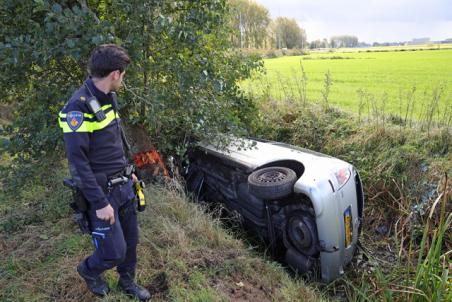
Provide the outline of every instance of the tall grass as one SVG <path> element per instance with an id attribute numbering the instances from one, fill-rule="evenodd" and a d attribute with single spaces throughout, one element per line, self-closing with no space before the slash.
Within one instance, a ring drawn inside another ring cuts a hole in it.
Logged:
<path id="1" fill-rule="evenodd" d="M 433 123 L 441 117 L 440 110 L 440 100 L 445 93 L 445 89 L 444 85 L 440 84 L 438 86 L 434 87 L 430 94 L 427 92 L 424 93 L 424 109 L 422 112 L 421 118 L 422 124 L 422 128 L 426 130 L 429 134 Z"/>
<path id="2" fill-rule="evenodd" d="M 432 226 L 432 215 L 436 202 L 433 206 L 431 213 L 428 217 L 421 242 L 421 246 L 418 258 L 418 263 L 415 275 L 414 286 L 416 290 L 410 298 L 411 301 L 416 302 L 433 301 L 431 302 L 452 301 L 452 279 L 449 275 L 452 263 L 451 258 L 452 250 L 443 253 L 443 246 L 445 237 L 448 231 L 450 236 L 452 220 L 452 213 L 449 213 L 446 218 L 446 204 L 449 200 L 449 193 L 447 175 L 446 175 L 444 189 L 442 196 L 442 200 L 440 213 L 439 224 L 433 231 L 432 239 L 429 242 L 428 235 Z M 423 253 L 426 248 L 428 249 L 425 259 Z"/>
<path id="3" fill-rule="evenodd" d="M 404 95 L 402 89 L 400 89 L 399 96 L 400 112 L 401 116 L 403 114 L 403 110 L 405 110 L 405 114 L 404 116 L 403 123 L 404 125 L 408 125 L 408 121 L 409 121 L 409 125 L 411 128 L 413 117 L 413 112 L 414 108 L 415 100 L 416 85 L 413 85 L 411 89 L 407 91 Z M 403 107 L 402 108 L 405 99 L 407 104 Z"/>
<path id="4" fill-rule="evenodd" d="M 355 112 L 349 114 L 356 114 L 359 122 L 370 122 L 384 129 L 388 122 L 397 125 L 402 129 L 413 128 L 429 133 L 435 129 L 449 129 L 452 125 L 452 93 L 448 92 L 446 84 L 438 83 L 429 90 L 420 91 L 415 83 L 410 88 L 400 88 L 396 102 L 399 112 L 390 111 L 387 105 L 393 103 L 389 93 L 383 90 L 378 94 L 372 93 L 364 88 L 359 88 L 356 92 L 358 100 Z M 251 98 L 273 103 L 278 102 L 290 103 L 297 100 L 304 108 L 309 103 L 315 103 L 317 100 L 308 94 L 310 84 L 308 80 L 308 75 L 300 60 L 300 68 L 298 72 L 292 68 L 291 76 L 285 78 L 280 72 L 276 72 L 277 76 L 276 81 L 272 81 L 266 76 L 258 77 L 261 88 L 248 87 L 247 91 Z M 325 111 L 331 108 L 330 96 L 334 86 L 334 76 L 328 69 L 323 76 L 323 84 L 320 90 L 321 97 L 319 101 Z M 256 90 L 261 92 L 256 94 Z"/>
<path id="5" fill-rule="evenodd" d="M 422 97 L 418 98 L 416 94 L 416 84 L 407 90 L 400 89 L 398 98 L 399 112 L 396 114 L 388 112 L 385 107 L 388 102 L 388 93 L 382 92 L 381 96 L 377 96 L 363 89 L 359 89 L 357 93 L 359 97 L 359 102 L 357 106 L 358 110 L 358 119 L 361 121 L 365 111 L 369 120 L 373 120 L 378 126 L 384 126 L 386 121 L 390 121 L 394 124 L 398 124 L 402 128 L 420 128 L 420 130 L 429 133 L 435 128 L 449 128 L 451 124 L 452 105 L 451 96 L 446 96 L 444 85 L 439 84 L 430 91 L 424 91 Z M 416 108 L 420 108 L 419 113 L 415 115 Z M 441 106 L 441 100 L 445 99 L 444 106 Z"/>
<path id="6" fill-rule="evenodd" d="M 303 107 L 305 107 L 307 102 L 307 88 L 308 78 L 303 66 L 301 59 L 300 62 L 300 77 L 295 79 L 295 85 L 297 89 L 299 100 Z M 292 73 L 295 74 L 295 72 Z"/>
<path id="7" fill-rule="evenodd" d="M 332 84 L 333 86 L 333 81 L 332 76 L 330 72 L 330 70 L 328 70 L 324 75 L 323 89 L 321 90 L 322 98 L 322 103 L 325 111 L 329 109 L 329 97 L 331 89 Z"/>
<path id="8" fill-rule="evenodd" d="M 432 206 L 425 222 L 422 239 L 417 249 L 413 242 L 416 235 L 412 233 L 408 252 L 407 253 L 406 270 L 394 270 L 386 275 L 382 274 L 378 268 L 376 272 L 376 276 L 379 281 L 379 287 L 384 301 L 436 302 L 448 301 L 452 301 L 452 279 L 450 275 L 452 250 L 444 251 L 446 246 L 445 241 L 450 232 L 452 224 L 452 213 L 447 213 L 446 208 L 447 202 L 450 202 L 450 190 L 446 173 L 443 191 L 438 197 Z M 369 293 L 368 285 L 360 283 L 357 287 L 352 281 L 346 280 L 347 284 L 356 291 L 359 301 L 364 301 Z M 433 215 L 437 205 L 441 200 L 441 207 L 439 217 L 439 221 L 436 225 Z M 417 253 L 417 264 L 415 268 L 412 267 L 412 263 L 415 257 Z M 405 282 L 400 281 L 401 278 L 405 278 Z"/>

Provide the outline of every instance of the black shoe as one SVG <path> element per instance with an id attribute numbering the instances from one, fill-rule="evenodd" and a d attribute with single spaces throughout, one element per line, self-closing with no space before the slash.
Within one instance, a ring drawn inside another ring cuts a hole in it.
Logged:
<path id="1" fill-rule="evenodd" d="M 77 271 L 79 274 L 85 281 L 89 290 L 94 294 L 98 296 L 102 297 L 106 296 L 109 292 L 109 290 L 108 286 L 101 276 L 93 277 L 86 266 L 85 260 L 77 266 Z"/>
<path id="2" fill-rule="evenodd" d="M 125 292 L 128 296 L 132 297 L 141 301 L 148 301 L 151 297 L 151 296 L 148 290 L 143 287 L 139 286 L 134 280 L 134 273 L 128 273 L 121 275 L 121 276 L 118 283 L 120 289 Z"/>

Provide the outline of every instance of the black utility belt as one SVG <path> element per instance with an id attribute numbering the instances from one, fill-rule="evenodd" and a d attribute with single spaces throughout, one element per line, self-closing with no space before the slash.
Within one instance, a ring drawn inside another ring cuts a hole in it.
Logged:
<path id="1" fill-rule="evenodd" d="M 107 176 L 107 189 L 110 189 L 118 185 L 123 185 L 127 183 L 132 177 L 132 175 L 135 171 L 135 167 L 132 165 L 128 165 L 121 171 L 114 174 L 110 176 Z"/>
<path id="2" fill-rule="evenodd" d="M 127 165 L 126 167 L 119 171 L 107 176 L 107 179 L 115 178 L 123 176 L 129 178 L 131 178 L 133 173 L 135 172 L 135 166 L 133 165 Z"/>
<path id="3" fill-rule="evenodd" d="M 127 183 L 131 178 L 124 176 L 119 176 L 117 177 L 109 178 L 107 182 L 107 188 L 112 188 L 119 185 L 123 185 Z"/>

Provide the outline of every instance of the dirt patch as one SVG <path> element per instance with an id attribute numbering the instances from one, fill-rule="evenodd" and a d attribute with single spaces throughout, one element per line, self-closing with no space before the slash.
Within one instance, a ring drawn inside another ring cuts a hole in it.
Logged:
<path id="1" fill-rule="evenodd" d="M 4 238 L 4 237 L 0 232 L 0 251 L 3 255 L 4 253 L 6 254 L 7 249 L 7 245 L 6 238 Z"/>
<path id="2" fill-rule="evenodd" d="M 13 118 L 13 111 L 11 107 L 3 104 L 0 104 L 0 124 L 6 124 L 11 122 Z"/>
<path id="3" fill-rule="evenodd" d="M 68 264 L 68 269 L 58 274 L 58 278 L 52 279 L 49 285 L 46 289 L 48 292 L 48 296 L 54 301 L 93 301 L 94 296 L 88 291 L 84 282 L 81 278 L 75 271 L 75 267 L 71 267 L 77 262 L 73 261 L 75 262 Z"/>
<path id="4" fill-rule="evenodd" d="M 165 272 L 161 272 L 149 283 L 145 286 L 149 291 L 151 294 L 153 298 L 165 299 L 167 296 L 169 288 L 168 283 L 168 278 L 166 273 Z"/>
<path id="5" fill-rule="evenodd" d="M 182 258 L 187 259 L 187 264 L 189 267 L 206 268 L 218 267 L 227 260 L 235 259 L 241 255 L 241 251 L 234 249 L 230 249 L 222 251 L 206 249 L 207 250 L 197 250 L 189 253 Z"/>
<path id="6" fill-rule="evenodd" d="M 253 301 L 259 302 L 266 301 L 272 301 L 272 297 L 274 293 L 273 289 L 262 285 L 257 284 L 254 280 L 247 280 L 243 275 L 237 274 L 230 277 L 231 278 L 221 279 L 215 279 L 211 281 L 212 286 L 217 290 L 230 298 L 231 301 Z"/>

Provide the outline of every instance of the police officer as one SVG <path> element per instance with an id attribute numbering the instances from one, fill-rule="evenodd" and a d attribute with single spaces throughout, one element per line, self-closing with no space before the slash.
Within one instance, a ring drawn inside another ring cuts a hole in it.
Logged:
<path id="1" fill-rule="evenodd" d="M 119 274 L 119 288 L 132 297 L 145 301 L 150 300 L 150 293 L 135 282 L 135 275 L 137 259 L 138 227 L 134 197 L 133 182 L 137 178 L 127 169 L 128 164 L 125 156 L 119 123 L 118 107 L 114 92 L 120 87 L 130 59 L 125 50 L 117 45 L 109 44 L 97 47 L 92 53 L 88 63 L 88 69 L 90 76 L 72 96 L 60 112 L 59 123 L 63 131 L 70 173 L 88 203 L 88 219 L 95 249 L 94 253 L 79 264 L 77 270 L 91 292 L 103 297 L 110 291 L 102 276 L 103 271 L 116 267 Z M 126 180 L 114 186 L 107 186 L 109 179 L 121 177 Z"/>

